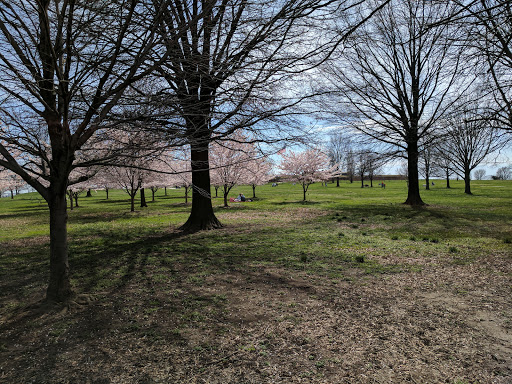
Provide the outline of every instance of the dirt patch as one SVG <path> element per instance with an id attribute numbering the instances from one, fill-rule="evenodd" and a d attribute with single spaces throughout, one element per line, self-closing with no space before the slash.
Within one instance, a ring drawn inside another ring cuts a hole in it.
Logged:
<path id="1" fill-rule="evenodd" d="M 81 296 L 69 307 L 39 311 L 34 306 L 8 311 L 2 307 L 0 350 L 0 381 L 7 383 L 370 383 L 451 383 L 457 382 L 504 383 L 512 381 L 510 274 L 482 276 L 481 271 L 461 266 L 432 265 L 419 273 L 408 272 L 385 275 L 365 275 L 355 269 L 348 280 L 337 280 L 279 268 L 258 266 L 206 276 L 201 284 L 192 284 L 186 278 L 156 286 L 151 280 L 129 282 L 122 290 Z"/>

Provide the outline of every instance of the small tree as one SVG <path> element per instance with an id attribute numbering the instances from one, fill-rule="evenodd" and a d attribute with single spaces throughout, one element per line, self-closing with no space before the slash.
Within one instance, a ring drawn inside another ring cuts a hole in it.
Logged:
<path id="1" fill-rule="evenodd" d="M 336 171 L 337 165 L 329 166 L 329 157 L 320 150 L 315 148 L 316 149 L 310 149 L 300 152 L 285 152 L 281 154 L 282 159 L 279 167 L 282 173 L 282 178 L 300 183 L 303 189 L 303 201 L 306 201 L 306 194 L 310 185 L 318 181 L 324 181 L 334 176 Z"/>
<path id="2" fill-rule="evenodd" d="M 211 174 L 213 183 L 222 186 L 224 202 L 224 206 L 228 208 L 228 194 L 235 185 L 247 180 L 247 170 L 249 162 L 253 160 L 253 145 L 246 143 L 247 139 L 239 133 L 236 133 L 230 137 L 233 140 L 227 141 L 217 142 L 211 145 L 210 155 L 211 154 L 210 163 L 212 167 Z"/>
<path id="3" fill-rule="evenodd" d="M 244 181 L 252 187 L 253 193 L 252 199 L 256 198 L 255 190 L 257 185 L 262 185 L 268 182 L 272 177 L 270 173 L 272 166 L 267 158 L 256 158 L 249 161 L 246 165 L 246 177 Z"/>
<path id="4" fill-rule="evenodd" d="M 432 174 L 434 168 L 433 159 L 433 151 L 432 147 L 428 146 L 421 151 L 420 156 L 419 170 L 425 177 L 426 185 L 426 190 L 430 190 L 430 178 Z"/>
<path id="5" fill-rule="evenodd" d="M 345 166 L 347 169 L 347 173 L 350 177 L 351 182 L 353 181 L 354 167 L 353 155 L 351 151 L 351 142 L 350 138 L 343 134 L 342 129 L 338 129 L 330 134 L 327 146 L 327 150 L 331 165 L 337 165 L 338 169 L 338 173 L 336 176 L 336 187 L 340 187 L 339 183 L 340 179 L 339 175 Z"/>
<path id="6" fill-rule="evenodd" d="M 508 180 L 512 179 L 512 166 L 506 166 L 499 168 L 496 173 L 496 178 L 500 180 Z"/>
<path id="7" fill-rule="evenodd" d="M 488 119 L 484 111 L 474 102 L 467 102 L 454 111 L 454 114 L 445 120 L 447 132 L 443 139 L 439 145 L 441 152 L 445 158 L 451 160 L 453 172 L 465 180 L 465 194 L 471 194 L 471 189 L 470 185 L 471 177 L 471 172 L 488 156 L 492 153 L 501 149 L 507 143 L 507 138 L 503 131 L 492 125 L 492 121 Z"/>
<path id="8" fill-rule="evenodd" d="M 478 180 L 483 180 L 486 174 L 486 171 L 483 169 L 476 169 L 473 174 L 475 179 Z"/>

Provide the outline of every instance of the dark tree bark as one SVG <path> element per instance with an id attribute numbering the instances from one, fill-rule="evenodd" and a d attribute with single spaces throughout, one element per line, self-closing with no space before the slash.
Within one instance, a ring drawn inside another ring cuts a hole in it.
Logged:
<path id="1" fill-rule="evenodd" d="M 50 199 L 48 203 L 50 211 L 50 273 L 46 296 L 48 300 L 57 301 L 64 301 L 70 298 L 72 294 L 69 271 L 68 252 L 67 229 L 67 221 L 68 217 L 66 208 L 67 208 L 65 193 L 65 187 L 64 188 L 52 189 L 50 193 Z"/>
<path id="2" fill-rule="evenodd" d="M 303 190 L 303 201 L 306 201 L 306 195 L 309 185 L 302 184 Z"/>
<path id="3" fill-rule="evenodd" d="M 466 168 L 464 171 L 464 177 L 465 189 L 465 193 L 470 195 L 472 194 L 471 189 L 471 171 L 468 166 Z"/>
<path id="4" fill-rule="evenodd" d="M 256 186 L 254 183 L 252 186 L 253 194 L 252 198 L 254 199 L 256 198 L 255 189 L 256 191 Z"/>
<path id="5" fill-rule="evenodd" d="M 147 204 L 145 196 L 145 188 L 140 188 L 140 206 L 143 207 L 147 207 Z"/>
<path id="6" fill-rule="evenodd" d="M 87 191 L 86 197 L 92 197 L 91 189 L 89 188 Z"/>
<path id="7" fill-rule="evenodd" d="M 224 203 L 224 207 L 228 207 L 228 200 L 229 190 L 227 186 L 224 186 L 223 191 L 223 197 Z"/>
<path id="8" fill-rule="evenodd" d="M 412 206 L 421 206 L 425 204 L 420 196 L 419 183 L 418 163 L 419 153 L 418 149 L 417 140 L 409 143 L 407 150 L 408 162 L 408 195 L 406 201 L 403 203 Z"/>
<path id="9" fill-rule="evenodd" d="M 215 216 L 211 200 L 210 185 L 209 163 L 208 156 L 208 146 L 207 142 L 192 141 L 191 146 L 191 157 L 192 179 L 192 206 L 190 216 L 181 229 L 187 232 L 193 232 L 201 230 L 208 230 L 222 227 L 222 225 Z"/>
<path id="10" fill-rule="evenodd" d="M 135 194 L 131 195 L 130 196 L 130 206 L 131 206 L 130 210 L 131 212 L 135 212 Z"/>

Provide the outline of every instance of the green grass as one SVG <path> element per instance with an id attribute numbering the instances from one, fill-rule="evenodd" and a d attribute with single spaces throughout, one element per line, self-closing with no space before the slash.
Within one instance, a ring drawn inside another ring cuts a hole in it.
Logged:
<path id="1" fill-rule="evenodd" d="M 414 330 L 422 330 L 433 338 L 440 328 L 446 327 L 446 333 L 437 334 L 437 342 L 448 339 L 433 361 L 443 362 L 433 368 L 450 375 L 452 366 L 446 367 L 445 350 L 458 357 L 449 364 L 465 364 L 472 360 L 458 358 L 467 348 L 452 350 L 452 346 L 467 342 L 467 331 L 461 330 L 462 339 L 452 336 L 457 319 L 466 319 L 467 312 L 454 315 L 455 306 L 440 310 L 441 300 L 426 308 L 421 296 L 433 282 L 440 285 L 433 290 L 441 295 L 451 291 L 458 299 L 470 295 L 474 285 L 486 309 L 495 297 L 505 319 L 511 319 L 503 297 L 509 297 L 510 286 L 497 278 L 511 275 L 503 266 L 512 262 L 512 181 L 475 181 L 472 196 L 465 195 L 463 182 L 454 181 L 449 191 L 438 182 L 430 191 L 421 191 L 427 207 L 413 208 L 402 204 L 406 197 L 405 181 L 388 181 L 385 188 L 360 188 L 358 183 L 342 182 L 341 187 L 312 185 L 304 203 L 300 185 L 258 186 L 254 202 L 233 203 L 226 209 L 220 197 L 213 200 L 214 209 L 224 228 L 190 234 L 181 233 L 177 228 L 187 220 L 191 204 L 184 204 L 183 189 L 159 190 L 155 202 L 148 201 L 148 207 L 131 213 L 127 194 L 112 190 L 107 201 L 103 191 L 79 199 L 80 208 L 69 211 L 69 258 L 73 288 L 79 296 L 69 312 L 39 313 L 37 307 L 45 293 L 49 265 L 48 210 L 44 201 L 34 193 L 0 199 L 0 318 L 3 322 L 0 353 L 4 353 L 8 382 L 52 382 L 48 377 L 57 377 L 60 367 L 71 367 L 65 360 L 80 362 L 75 366 L 99 367 L 99 376 L 112 377 L 139 361 L 151 364 L 171 362 L 185 372 L 195 372 L 203 382 L 197 361 L 211 362 L 200 368 L 229 367 L 230 361 L 258 361 L 258 367 L 286 367 L 286 371 L 321 382 L 329 382 L 341 375 L 338 346 L 354 340 L 347 353 L 357 350 L 365 338 L 359 328 L 373 323 L 366 347 L 379 352 L 390 335 L 413 337 L 398 345 L 396 363 L 419 360 L 433 348 L 410 350 L 410 345 L 421 345 L 424 335 Z M 368 353 L 368 359 L 351 367 L 368 375 L 377 374 L 374 354 Z M 449 286 L 437 276 L 447 269 L 449 274 L 463 271 L 456 285 Z M 250 186 L 235 187 L 230 195 L 253 196 Z M 379 323 L 393 305 L 401 307 L 385 326 Z M 75 370 L 61 380 L 80 381 L 84 372 Z M 453 382 L 466 377 L 459 370 L 443 380 Z M 473 350 L 490 350 L 494 338 L 481 336 L 491 344 Z M 400 333 L 387 328 L 399 320 Z M 269 377 L 257 376 L 253 381 L 267 382 Z M 483 363 L 476 361 L 473 368 L 480 372 Z M 386 283 L 404 281 L 404 288 Z M 120 360 L 104 363 L 107 355 Z M 495 361 L 487 356 L 487 367 Z M 150 382 L 141 376 L 137 382 Z"/>
<path id="2" fill-rule="evenodd" d="M 342 277 L 345 270 L 358 267 L 366 273 L 392 273 L 406 268 L 399 260 L 411 257 L 443 257 L 467 263 L 488 252 L 498 250 L 510 251 L 512 212 L 512 182 L 476 181 L 473 186 L 474 195 L 464 195 L 462 182 L 452 182 L 453 189 L 443 188 L 439 183 L 429 191 L 422 191 L 422 196 L 428 207 L 414 208 L 401 204 L 405 198 L 406 186 L 404 181 L 386 182 L 386 188 L 360 188 L 358 184 L 342 183 L 341 187 L 311 185 L 307 202 L 302 201 L 301 187 L 282 183 L 276 189 L 266 185 L 257 188 L 255 201 L 246 203 L 233 203 L 225 210 L 220 197 L 213 201 L 216 214 L 227 229 L 183 235 L 174 230 L 186 220 L 191 205 L 184 204 L 182 189 L 158 190 L 155 202 L 149 202 L 149 207 L 130 213 L 128 196 L 121 191 L 111 191 L 107 201 L 103 191 L 93 192 L 93 197 L 80 196 L 79 207 L 69 212 L 70 262 L 74 287 L 79 292 L 95 292 L 122 286 L 135 276 L 154 280 L 159 284 L 169 284 L 178 278 L 177 265 L 186 267 L 188 281 L 201 286 L 209 275 L 236 268 L 255 268 L 269 264 L 315 274 Z M 17 276 L 16 282 L 33 276 L 32 284 L 24 285 L 17 295 L 26 296 L 43 286 L 48 263 L 48 212 L 45 202 L 35 193 L 0 199 L 0 219 L 2 223 L 0 260 L 1 276 Z M 381 265 L 374 259 L 383 254 L 399 256 L 393 265 Z M 252 196 L 251 187 L 242 186 L 233 188 L 232 196 L 242 192 L 248 197 Z"/>

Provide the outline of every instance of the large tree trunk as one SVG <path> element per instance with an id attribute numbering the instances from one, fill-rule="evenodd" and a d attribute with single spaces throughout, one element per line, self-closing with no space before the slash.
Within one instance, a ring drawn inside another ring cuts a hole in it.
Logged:
<path id="1" fill-rule="evenodd" d="M 14 197 L 14 191 L 11 189 L 10 191 L 11 199 L 15 198 Z"/>
<path id="2" fill-rule="evenodd" d="M 426 190 L 430 190 L 430 182 L 429 175 L 427 172 L 426 177 Z"/>
<path id="3" fill-rule="evenodd" d="M 69 272 L 67 232 L 67 206 L 65 192 L 56 192 L 50 190 L 50 195 L 48 204 L 50 212 L 50 275 L 49 284 L 47 290 L 47 299 L 60 302 L 68 300 L 72 295 Z"/>
<path id="4" fill-rule="evenodd" d="M 306 195 L 307 189 L 303 184 L 303 201 L 306 201 Z"/>
<path id="5" fill-rule="evenodd" d="M 209 166 L 208 147 L 207 142 L 203 141 L 203 144 L 196 142 L 191 142 L 191 158 L 192 180 L 192 204 L 190 216 L 181 229 L 188 232 L 194 232 L 200 230 L 219 228 L 223 225 L 219 222 L 214 213 L 211 199 Z"/>
<path id="6" fill-rule="evenodd" d="M 251 198 L 255 199 L 256 197 L 255 193 L 256 185 L 253 184 L 252 187 L 253 193 L 253 197 Z"/>
<path id="7" fill-rule="evenodd" d="M 339 184 L 340 179 L 338 176 L 336 179 L 336 187 L 340 187 L 340 182 Z"/>
<path id="8" fill-rule="evenodd" d="M 465 193 L 470 195 L 472 194 L 471 190 L 470 181 L 471 181 L 470 176 L 470 171 L 469 169 L 465 169 L 464 175 L 465 189 Z"/>
<path id="9" fill-rule="evenodd" d="M 87 191 L 86 197 L 92 197 L 91 189 L 89 188 Z"/>
<path id="10" fill-rule="evenodd" d="M 142 188 L 140 190 L 140 206 L 143 207 L 147 207 L 147 205 L 145 195 L 145 190 L 146 189 Z"/>
<path id="11" fill-rule="evenodd" d="M 450 185 L 449 173 L 447 169 L 446 174 L 446 188 L 451 188 Z"/>
<path id="12" fill-rule="evenodd" d="M 404 204 L 415 206 L 421 206 L 425 204 L 422 200 L 420 196 L 419 184 L 418 167 L 418 149 L 417 142 L 413 142 L 408 144 L 407 152 L 408 156 L 408 195 L 407 199 Z"/>
<path id="13" fill-rule="evenodd" d="M 105 188 L 106 194 L 106 198 L 108 201 L 109 197 L 109 188 Z"/>

